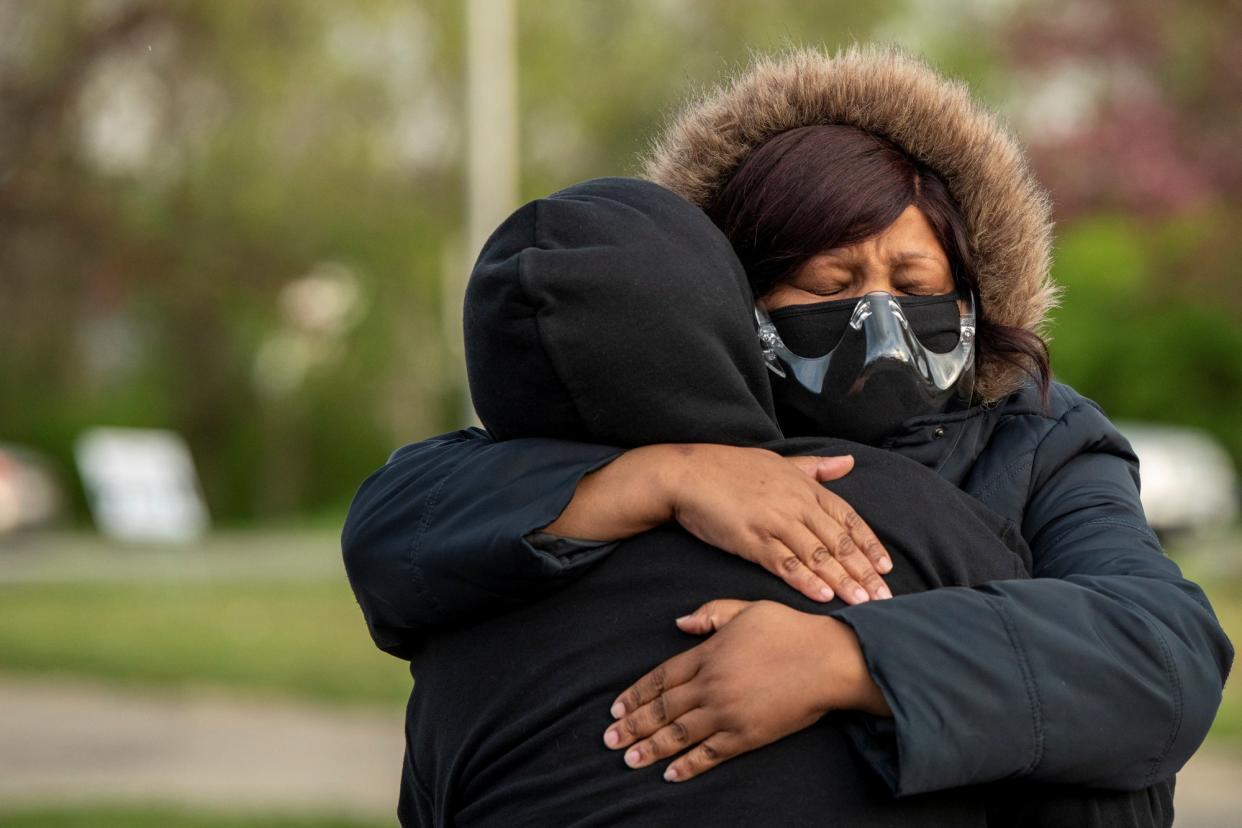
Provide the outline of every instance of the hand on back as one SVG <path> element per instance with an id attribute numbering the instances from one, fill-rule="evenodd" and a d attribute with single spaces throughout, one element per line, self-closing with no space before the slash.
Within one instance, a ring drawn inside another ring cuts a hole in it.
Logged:
<path id="1" fill-rule="evenodd" d="M 858 639 L 848 625 L 834 618 L 804 613 L 771 601 L 751 602 L 727 599 L 712 601 L 676 622 L 683 632 L 712 635 L 703 643 L 664 662 L 621 693 L 610 709 L 616 721 L 603 735 L 607 748 L 625 750 L 625 763 L 635 769 L 680 753 L 680 757 L 665 770 L 666 781 L 686 781 L 739 754 L 761 747 L 806 727 L 833 709 L 859 709 L 879 715 L 892 715 L 885 697 L 868 673 Z"/>
<path id="2" fill-rule="evenodd" d="M 676 470 L 671 480 L 673 516 L 686 529 L 704 541 L 762 566 L 808 597 L 818 601 L 830 600 L 834 595 L 851 604 L 892 596 L 880 574 L 892 570 L 891 560 L 873 531 L 849 504 L 821 484 L 845 476 L 853 469 L 853 457 L 783 457 L 768 450 L 704 444 L 667 447 L 677 452 Z"/>
<path id="3" fill-rule="evenodd" d="M 822 485 L 850 473 L 854 464 L 853 457 L 784 457 L 768 450 L 711 444 L 662 444 L 631 449 L 605 466 L 583 477 L 566 509 L 544 530 L 566 537 L 607 541 L 627 538 L 674 519 L 701 540 L 764 567 L 814 601 L 829 601 L 835 596 L 850 604 L 892 596 L 880 575 L 891 570 L 891 560 L 874 533 L 848 503 Z"/>

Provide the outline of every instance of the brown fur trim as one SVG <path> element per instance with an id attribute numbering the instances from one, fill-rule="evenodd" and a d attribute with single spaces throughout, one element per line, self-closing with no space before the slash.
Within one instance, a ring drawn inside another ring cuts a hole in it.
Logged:
<path id="1" fill-rule="evenodd" d="M 652 145 L 643 161 L 643 176 L 700 205 L 706 204 L 752 149 L 779 132 L 802 126 L 827 123 L 850 124 L 884 136 L 941 174 L 963 211 L 979 275 L 981 301 L 993 321 L 1043 334 L 1048 312 L 1057 304 L 1059 290 L 1050 277 L 1052 227 L 1050 198 L 1031 173 L 1024 150 L 998 117 L 974 101 L 965 82 L 948 79 L 923 61 L 894 46 L 857 45 L 831 56 L 809 47 L 754 59 L 750 67 L 723 85 L 687 104 Z M 979 368 L 977 390 L 986 400 L 996 400 L 1019 387 L 1023 373 L 995 358 L 985 358 Z"/>

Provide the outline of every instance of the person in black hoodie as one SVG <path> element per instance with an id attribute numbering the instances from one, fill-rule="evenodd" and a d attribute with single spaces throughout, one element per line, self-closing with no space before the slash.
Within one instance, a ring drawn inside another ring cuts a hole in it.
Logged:
<path id="1" fill-rule="evenodd" d="M 956 789 L 895 799 L 855 752 L 847 727 L 848 708 L 869 709 L 875 698 L 852 687 L 815 688 L 816 660 L 835 657 L 831 642 L 853 633 L 829 615 L 843 604 L 813 602 L 746 560 L 719 552 L 672 523 L 621 542 L 574 581 L 538 601 L 427 636 L 392 639 L 386 620 L 401 609 L 378 604 L 384 578 L 417 579 L 417 562 L 379 545 L 395 535 L 378 508 L 406 494 L 392 476 L 376 475 L 363 484 L 355 506 L 369 517 L 359 522 L 351 509 L 348 549 L 372 551 L 346 555 L 349 577 L 378 642 L 410 659 L 416 684 L 407 710 L 406 749 L 399 815 L 403 825 L 700 824 L 985 825 L 996 809 L 985 789 Z M 568 439 L 603 441 L 626 447 L 662 442 L 714 441 L 787 454 L 853 454 L 855 470 L 831 484 L 872 524 L 895 563 L 888 581 L 895 594 L 1026 577 L 1031 560 L 1015 527 L 921 465 L 889 452 L 837 440 L 781 439 L 749 311 L 752 299 L 745 274 L 723 235 L 699 209 L 656 184 L 630 179 L 597 179 L 527 204 L 502 224 L 485 245 L 467 289 L 466 324 L 472 395 L 483 424 L 511 439 L 551 429 Z M 665 784 L 658 766 L 629 771 L 601 741 L 615 694 L 637 676 L 695 642 L 676 629 L 672 619 L 720 597 L 754 601 L 765 611 L 812 618 L 810 639 L 772 642 L 773 670 L 802 680 L 801 696 L 815 700 L 782 740 L 734 759 L 687 785 Z M 855 664 L 860 686 L 870 682 L 863 665 Z"/>

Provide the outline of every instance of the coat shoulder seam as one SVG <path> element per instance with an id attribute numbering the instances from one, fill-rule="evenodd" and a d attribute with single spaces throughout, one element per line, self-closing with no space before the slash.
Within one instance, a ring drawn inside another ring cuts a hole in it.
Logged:
<path id="1" fill-rule="evenodd" d="M 1005 464 L 1003 470 L 992 478 L 985 488 L 979 491 L 978 498 L 983 499 L 1004 483 L 1015 479 L 1025 463 L 1033 478 L 1035 467 L 1034 458 L 1050 434 L 1083 404 L 1080 399 L 1055 418 L 1048 414 L 1032 411 L 1026 411 L 1000 415 L 1002 421 L 1023 420 L 1035 420 L 1050 423 L 1038 437 L 1034 445 L 1015 453 L 1011 460 Z M 1031 486 L 1028 486 L 1027 499 L 1029 499 Z"/>

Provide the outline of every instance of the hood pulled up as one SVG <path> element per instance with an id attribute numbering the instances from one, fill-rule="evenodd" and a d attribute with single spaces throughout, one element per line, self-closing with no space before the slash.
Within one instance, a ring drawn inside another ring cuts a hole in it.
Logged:
<path id="1" fill-rule="evenodd" d="M 500 225 L 483 246 L 466 288 L 464 320 L 466 359 L 471 396 L 481 421 L 496 438 L 549 437 L 627 447 L 666 442 L 708 442 L 754 445 L 779 439 L 767 373 L 755 333 L 752 296 L 746 274 L 727 238 L 697 206 L 649 180 L 599 177 L 523 205 Z"/>

